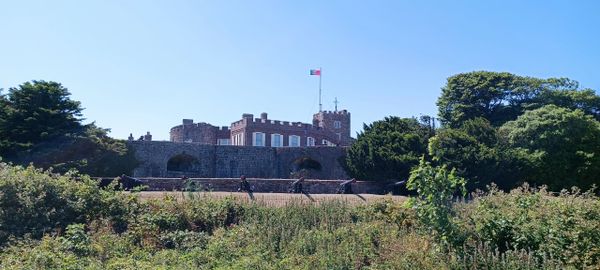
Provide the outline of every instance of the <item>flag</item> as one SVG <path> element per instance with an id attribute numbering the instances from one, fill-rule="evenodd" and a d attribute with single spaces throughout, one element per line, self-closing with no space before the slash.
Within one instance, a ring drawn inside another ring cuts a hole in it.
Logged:
<path id="1" fill-rule="evenodd" d="M 310 71 L 310 75 L 322 76 L 321 75 L 321 70 L 319 69 L 311 69 Z"/>

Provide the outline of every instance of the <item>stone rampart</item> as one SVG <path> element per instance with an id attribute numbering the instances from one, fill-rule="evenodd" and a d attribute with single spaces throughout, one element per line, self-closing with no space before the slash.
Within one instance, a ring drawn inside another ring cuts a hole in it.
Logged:
<path id="1" fill-rule="evenodd" d="M 149 191 L 181 191 L 186 189 L 190 189 L 200 191 L 206 190 L 232 192 L 237 191 L 240 185 L 240 178 L 191 178 L 187 179 L 175 178 L 139 178 L 145 181 Z M 286 193 L 295 179 L 266 179 L 248 178 L 247 180 L 255 192 L 260 193 Z M 303 188 L 306 192 L 316 194 L 331 194 L 335 193 L 343 181 L 339 180 L 324 180 L 308 179 L 303 182 Z M 358 181 L 352 184 L 352 189 L 354 193 L 361 194 L 383 194 L 385 187 L 384 183 L 365 181 Z"/>
<path id="2" fill-rule="evenodd" d="M 253 178 L 263 178 L 288 179 L 299 170 L 298 161 L 303 160 L 309 160 L 317 162 L 320 168 L 305 171 L 308 177 L 318 179 L 347 179 L 348 177 L 343 168 L 342 164 L 347 148 L 339 147 L 283 147 L 279 148 L 265 147 L 218 145 L 205 145 L 197 143 L 182 143 L 162 141 L 132 141 L 128 143 L 134 151 L 139 165 L 133 172 L 133 177 L 176 177 L 217 178 L 239 178 L 241 174 Z"/>

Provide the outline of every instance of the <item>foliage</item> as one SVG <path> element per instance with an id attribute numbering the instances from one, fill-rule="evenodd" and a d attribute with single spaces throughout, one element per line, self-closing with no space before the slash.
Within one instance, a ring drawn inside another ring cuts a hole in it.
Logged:
<path id="1" fill-rule="evenodd" d="M 553 105 L 548 105 L 535 110 L 528 111 L 514 121 L 509 122 L 502 126 L 500 133 L 504 141 L 509 147 L 517 150 L 519 157 L 527 162 L 527 171 L 524 180 L 533 183 L 548 185 L 550 189 L 555 190 L 577 186 L 587 190 L 593 184 L 600 185 L 600 123 L 580 110 L 571 110 Z"/>
<path id="2" fill-rule="evenodd" d="M 600 119 L 600 97 L 592 89 L 580 89 L 577 82 L 566 78 L 555 78 L 543 79 L 519 76 L 508 73 L 480 71 L 460 74 L 450 77 L 437 103 L 440 116 L 445 125 L 430 141 L 429 152 L 434 162 L 457 170 L 458 174 L 468 179 L 468 190 L 481 189 L 491 183 L 495 183 L 504 190 L 509 190 L 525 182 L 547 184 L 551 190 L 558 190 L 576 185 L 585 189 L 598 181 L 600 173 L 597 127 Z"/>
<path id="3" fill-rule="evenodd" d="M 413 118 L 386 117 L 384 120 L 373 122 L 372 124 L 364 126 L 364 130 L 359 134 L 355 143 L 348 149 L 346 161 L 346 166 L 348 171 L 351 176 L 358 179 L 384 181 L 393 180 L 402 180 L 407 179 L 411 168 L 418 164 L 420 157 L 426 154 L 428 139 L 433 135 L 433 131 L 431 127 Z"/>
<path id="4" fill-rule="evenodd" d="M 517 159 L 515 159 L 515 150 L 503 146 L 498 143 L 497 132 L 497 128 L 493 127 L 485 118 L 476 118 L 465 121 L 461 127 L 453 129 L 449 128 L 439 130 L 436 135 L 430 139 L 429 146 L 429 153 L 435 163 L 446 166 L 451 169 L 455 169 L 459 175 L 469 180 L 466 186 L 468 190 L 483 189 L 488 185 L 495 182 L 501 189 L 510 190 L 513 186 L 521 180 L 520 168 L 524 165 Z"/>
<path id="5" fill-rule="evenodd" d="M 499 126 L 508 121 L 514 120 L 526 111 L 538 108 L 548 104 L 552 104 L 573 109 L 580 109 L 600 120 L 600 98 L 592 89 L 579 89 L 578 83 L 566 78 L 555 78 L 543 79 L 519 76 L 505 72 L 476 71 L 467 73 L 458 74 L 448 78 L 446 85 L 442 88 L 442 93 L 437 102 L 440 117 L 444 123 L 451 128 L 459 127 L 465 120 L 481 117 L 488 119 L 493 126 Z"/>
<path id="6" fill-rule="evenodd" d="M 10 88 L 7 95 L 0 95 L 0 155 L 5 161 L 9 161 L 19 164 L 31 164 L 46 169 L 53 167 L 55 171 L 64 173 L 72 169 L 88 174 L 99 176 L 117 176 L 123 174 L 130 174 L 137 163 L 132 153 L 123 141 L 113 139 L 108 136 L 109 129 L 103 129 L 96 126 L 92 123 L 87 125 L 81 124 L 82 109 L 79 101 L 70 100 L 70 92 L 58 82 L 32 81 L 23 84 L 16 88 Z"/>
<path id="7" fill-rule="evenodd" d="M 0 124 L 0 136 L 5 141 L 4 148 L 0 152 L 5 156 L 10 156 L 18 151 L 31 148 L 35 144 L 45 141 L 51 140 L 69 133 L 76 132 L 82 128 L 81 121 L 81 113 L 82 109 L 79 102 L 71 100 L 69 91 L 59 83 L 42 81 L 32 81 L 23 84 L 16 88 L 9 88 L 8 95 L 0 96 L 3 109 L 3 120 Z"/>
<path id="8" fill-rule="evenodd" d="M 0 245 L 4 244 L 10 238 L 28 235 L 34 238 L 39 238 L 43 235 L 57 230 L 64 230 L 70 223 L 85 223 L 102 216 L 111 216 L 116 218 L 125 213 L 110 210 L 116 208 L 123 209 L 124 198 L 108 190 L 101 190 L 97 187 L 97 183 L 85 175 L 76 180 L 73 174 L 58 175 L 48 171 L 44 172 L 30 166 L 26 168 L 9 166 L 2 163 L 0 167 Z"/>
<path id="9" fill-rule="evenodd" d="M 422 201 L 414 204 L 414 209 L 402 203 L 385 200 L 353 207 L 340 200 L 311 204 L 292 202 L 284 206 L 272 207 L 259 202 L 244 202 L 231 198 L 217 199 L 202 195 L 180 200 L 168 196 L 163 199 L 139 200 L 135 195 L 127 196 L 108 190 L 104 191 L 84 181 L 37 170 L 3 166 L 1 200 L 10 198 L 6 182 L 16 187 L 20 206 L 0 208 L 20 216 L 18 220 L 7 220 L 3 211 L 0 225 L 24 226 L 19 237 L 5 244 L 0 251 L 0 269 L 295 269 L 578 269 L 597 268 L 600 264 L 600 199 L 591 193 L 565 192 L 557 196 L 542 190 L 534 190 L 524 187 L 507 194 L 493 189 L 490 193 L 477 195 L 471 202 L 452 202 L 453 188 L 462 186 L 463 181 L 452 173 L 423 162 L 413 173 L 411 184 L 420 188 Z M 30 226 L 26 219 L 39 220 L 54 211 L 67 214 L 68 218 L 52 217 L 54 226 L 49 225 L 42 229 Z M 76 218 L 65 209 L 79 204 L 82 217 Z M 460 237 L 459 241 L 445 241 L 442 235 Z M 43 200 L 61 189 L 58 199 Z M 27 181 L 8 180 L 29 177 Z M 26 187 L 23 182 L 35 182 Z M 114 226 L 121 221 L 125 226 Z M 37 186 L 46 183 L 42 189 Z"/>
<path id="10" fill-rule="evenodd" d="M 423 224 L 436 233 L 436 237 L 444 243 L 453 243 L 457 240 L 456 229 L 451 219 L 454 214 L 452 203 L 455 195 L 459 190 L 464 197 L 466 194 L 465 186 L 466 182 L 463 178 L 457 176 L 454 170 L 448 172 L 445 166 L 439 167 L 434 167 L 423 159 L 421 159 L 420 164 L 412 170 L 407 185 L 410 190 L 416 190 L 418 193 L 418 198 L 412 198 L 408 203 L 416 209 L 417 216 Z"/>
<path id="11" fill-rule="evenodd" d="M 590 192 L 580 193 L 577 188 L 570 192 L 564 191 L 555 196 L 544 189 L 536 190 L 524 186 L 507 193 L 492 189 L 489 194 L 476 196 L 471 204 L 464 206 L 468 209 L 462 211 L 462 219 L 470 222 L 465 222 L 463 230 L 473 233 L 472 240 L 483 242 L 491 248 L 502 251 L 511 250 L 529 250 L 536 260 L 544 258 L 553 258 L 565 264 L 574 266 L 579 269 L 599 264 L 600 260 L 600 199 Z"/>
<path id="12" fill-rule="evenodd" d="M 51 167 L 58 172 L 65 172 L 74 169 L 84 174 L 108 177 L 115 177 L 124 174 L 131 175 L 133 170 L 138 164 L 132 151 L 124 141 L 111 138 L 107 134 L 109 130 L 97 127 L 92 123 L 84 127 L 84 132 L 80 134 L 72 134 L 55 141 L 39 144 L 30 151 L 35 154 L 27 156 L 30 158 L 22 158 L 20 162 L 25 163 L 32 162 L 36 167 L 47 168 Z"/>

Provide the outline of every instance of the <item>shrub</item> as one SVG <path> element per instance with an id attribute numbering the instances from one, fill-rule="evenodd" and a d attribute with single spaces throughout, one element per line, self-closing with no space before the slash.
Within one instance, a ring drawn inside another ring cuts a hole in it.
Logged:
<path id="1" fill-rule="evenodd" d="M 438 239 L 445 243 L 456 244 L 457 238 L 457 229 L 452 221 L 454 213 L 453 208 L 453 197 L 459 189 L 464 197 L 466 192 L 465 187 L 466 181 L 462 178 L 457 176 L 454 170 L 448 172 L 445 166 L 441 167 L 434 167 L 423 159 L 421 159 L 419 166 L 412 170 L 406 186 L 411 190 L 415 190 L 419 193 L 417 198 L 411 198 L 408 203 L 416 209 L 417 216 L 422 223 L 430 229 L 434 231 Z"/>
<path id="2" fill-rule="evenodd" d="M 62 175 L 54 174 L 50 171 L 41 171 L 30 166 L 26 168 L 4 164 L 0 164 L 0 245 L 6 242 L 9 237 L 20 237 L 27 234 L 35 238 L 41 238 L 43 234 L 63 230 L 71 223 L 86 223 L 94 219 L 107 214 L 115 214 L 115 209 L 121 209 L 123 206 L 118 194 L 113 191 L 99 189 L 96 182 L 85 175 L 76 180 L 75 175 L 70 173 Z"/>

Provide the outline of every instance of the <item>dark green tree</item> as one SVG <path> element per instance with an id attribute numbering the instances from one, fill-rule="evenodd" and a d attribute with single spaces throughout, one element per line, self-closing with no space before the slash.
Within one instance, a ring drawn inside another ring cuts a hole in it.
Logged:
<path id="1" fill-rule="evenodd" d="M 114 139 L 108 136 L 109 130 L 98 127 L 93 124 L 86 125 L 83 132 L 79 134 L 70 134 L 50 143 L 39 144 L 30 150 L 33 155 L 28 155 L 28 159 L 21 160 L 22 164 L 31 162 L 38 167 L 45 168 L 51 167 L 57 172 L 66 172 L 72 169 L 75 169 L 82 173 L 94 176 L 107 176 L 111 177 L 118 176 L 122 174 L 131 174 L 133 168 L 137 167 L 137 162 L 132 152 L 123 140 Z"/>
<path id="2" fill-rule="evenodd" d="M 591 89 L 579 89 L 578 82 L 565 78 L 555 78 L 543 79 L 519 76 L 504 72 L 477 71 L 459 74 L 449 77 L 446 84 L 442 89 L 442 94 L 437 102 L 440 117 L 445 125 L 452 128 L 459 127 L 465 120 L 481 117 L 485 118 L 494 126 L 499 126 L 508 121 L 514 120 L 526 111 L 538 108 L 548 104 L 552 104 L 573 109 L 580 109 L 600 120 L 600 97 Z"/>
<path id="3" fill-rule="evenodd" d="M 68 89 L 56 82 L 36 81 L 27 82 L 15 88 L 10 88 L 8 94 L 2 97 L 2 104 L 5 108 L 4 113 L 4 120 L 0 124 L 0 132 L 5 143 L 2 153 L 10 155 L 18 151 L 29 149 L 36 144 L 54 139 L 69 133 L 80 132 L 83 127 L 81 123 L 81 113 L 82 109 L 79 102 L 70 99 Z"/>
<path id="4" fill-rule="evenodd" d="M 8 137 L 7 119 L 8 109 L 9 104 L 4 94 L 2 93 L 3 89 L 0 88 L 0 158 L 2 155 L 2 153 L 8 149 L 10 145 Z"/>
<path id="5" fill-rule="evenodd" d="M 580 110 L 573 110 L 552 105 L 547 105 L 538 109 L 526 112 L 516 120 L 507 123 L 501 127 L 499 133 L 504 144 L 516 150 L 520 158 L 527 161 L 529 169 L 523 179 L 532 183 L 548 185 L 552 190 L 558 190 L 575 186 L 585 189 L 593 184 L 600 185 L 600 123 L 591 116 Z"/>
<path id="6" fill-rule="evenodd" d="M 414 118 L 387 117 L 383 120 L 374 122 L 369 125 L 365 124 L 362 132 L 358 134 L 357 140 L 350 148 L 347 153 L 346 162 L 347 170 L 352 177 L 365 180 L 375 180 L 380 181 L 408 179 L 409 173 L 411 168 L 419 163 L 420 158 L 427 154 L 427 144 L 429 139 L 433 134 L 433 130 L 428 124 L 420 122 Z"/>
<path id="7" fill-rule="evenodd" d="M 125 173 L 129 174 L 137 164 L 131 152 L 123 141 L 113 139 L 108 136 L 108 129 L 99 128 L 93 124 L 83 125 L 80 102 L 71 100 L 69 91 L 58 82 L 32 81 L 10 89 L 7 95 L 0 95 L 0 155 L 6 160 L 19 164 L 27 164 L 32 163 L 38 167 L 46 168 L 53 167 L 55 171 L 65 172 L 71 169 L 76 169 L 83 173 L 95 176 L 115 176 Z"/>
<path id="8" fill-rule="evenodd" d="M 435 163 L 456 170 L 459 175 L 468 179 L 467 187 L 470 191 L 477 188 L 482 189 L 493 182 L 503 189 L 508 190 L 513 187 L 519 181 L 519 169 L 521 166 L 518 159 L 513 158 L 512 150 L 498 145 L 497 132 L 497 128 L 494 127 L 484 118 L 479 117 L 465 121 L 461 127 L 453 129 L 449 128 L 438 130 L 436 136 L 430 139 L 429 146 L 429 153 Z"/>

